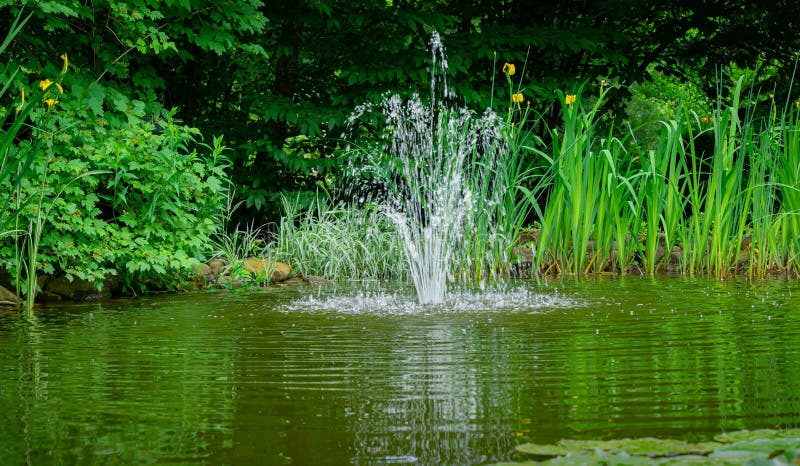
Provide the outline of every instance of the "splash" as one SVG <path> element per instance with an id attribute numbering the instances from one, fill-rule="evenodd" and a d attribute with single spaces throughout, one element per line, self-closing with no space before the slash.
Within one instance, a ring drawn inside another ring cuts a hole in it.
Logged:
<path id="1" fill-rule="evenodd" d="M 320 289 L 317 294 L 307 295 L 285 306 L 285 312 L 332 312 L 342 314 L 409 315 L 453 313 L 478 313 L 483 314 L 496 312 L 501 313 L 517 312 L 530 314 L 547 313 L 559 309 L 573 309 L 587 306 L 587 302 L 579 298 L 550 290 L 546 294 L 527 287 L 511 287 L 504 285 L 481 290 L 470 287 L 458 287 L 447 294 L 442 302 L 432 305 L 416 302 L 405 293 L 391 286 L 374 289 L 362 288 L 355 292 L 346 286 L 344 290 L 328 290 Z"/>
<path id="2" fill-rule="evenodd" d="M 381 186 L 381 207 L 394 225 L 403 242 L 405 255 L 420 304 L 441 304 L 445 299 L 449 279 L 453 276 L 454 260 L 462 260 L 462 271 L 470 267 L 464 260 L 465 235 L 485 213 L 480 211 L 477 196 L 485 196 L 493 179 L 493 171 L 508 147 L 502 135 L 502 120 L 488 108 L 482 115 L 452 104 L 457 98 L 447 85 L 448 65 L 439 35 L 435 32 L 431 39 L 431 61 L 430 98 L 424 102 L 417 93 L 407 100 L 396 94 L 385 96 L 377 109 L 385 123 L 379 143 L 363 154 L 365 165 L 362 173 Z M 351 117 L 351 123 L 373 109 L 371 105 L 365 104 L 358 107 Z"/>

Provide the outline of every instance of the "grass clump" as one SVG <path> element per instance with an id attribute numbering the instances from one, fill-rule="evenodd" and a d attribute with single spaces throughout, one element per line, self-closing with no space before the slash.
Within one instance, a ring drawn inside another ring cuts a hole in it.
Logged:
<path id="1" fill-rule="evenodd" d="M 401 242 L 390 221 L 375 204 L 336 206 L 325 195 L 317 195 L 308 206 L 302 206 L 298 199 L 283 195 L 281 201 L 283 214 L 277 229 L 276 239 L 270 244 L 269 249 L 277 257 L 288 262 L 302 275 L 319 275 L 336 280 L 370 280 L 374 279 L 405 280 L 410 277 Z"/>

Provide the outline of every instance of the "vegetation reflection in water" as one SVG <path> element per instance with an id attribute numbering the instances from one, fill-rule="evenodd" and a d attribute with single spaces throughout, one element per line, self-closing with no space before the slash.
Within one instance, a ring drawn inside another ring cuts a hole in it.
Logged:
<path id="1" fill-rule="evenodd" d="M 21 322 L 15 312 L 0 316 L 0 462 L 95 464 L 161 462 L 207 462 L 215 464 L 330 464 L 403 462 L 469 464 L 515 459 L 514 446 L 527 442 L 550 443 L 563 439 L 607 439 L 649 436 L 694 441 L 708 440 L 720 432 L 744 429 L 797 427 L 800 416 L 800 348 L 800 301 L 793 281 L 751 283 L 662 278 L 651 279 L 598 277 L 585 282 L 524 283 L 505 292 L 523 302 L 496 309 L 483 300 L 484 309 L 425 308 L 419 312 L 313 309 L 308 302 L 347 304 L 342 296 L 366 295 L 395 296 L 396 303 L 414 299 L 410 288 L 363 290 L 363 286 L 236 293 L 177 295 L 42 309 L 35 324 Z M 541 300 L 540 296 L 558 296 L 560 300 Z"/>

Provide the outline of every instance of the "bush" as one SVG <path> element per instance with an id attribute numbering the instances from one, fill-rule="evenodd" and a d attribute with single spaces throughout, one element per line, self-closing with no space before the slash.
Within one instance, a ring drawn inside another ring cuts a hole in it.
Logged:
<path id="1" fill-rule="evenodd" d="M 92 84 L 74 83 L 73 90 L 65 89 L 58 104 L 42 106 L 30 114 L 31 129 L 18 139 L 13 150 L 21 153 L 35 151 L 36 156 L 27 178 L 23 179 L 10 207 L 21 230 L 35 224 L 40 216 L 45 223 L 41 231 L 37 269 L 49 274 L 63 274 L 70 279 L 77 277 L 99 285 L 107 277 L 117 274 L 127 288 L 173 287 L 207 250 L 210 234 L 218 228 L 221 200 L 227 181 L 221 140 L 215 139 L 212 146 L 197 143 L 199 131 L 175 121 L 175 110 L 168 112 L 158 105 L 129 99 L 119 92 Z M 0 263 L 14 274 L 19 273 L 13 236 L 0 239 Z M 14 177 L 2 181 L 1 190 L 11 190 Z"/>

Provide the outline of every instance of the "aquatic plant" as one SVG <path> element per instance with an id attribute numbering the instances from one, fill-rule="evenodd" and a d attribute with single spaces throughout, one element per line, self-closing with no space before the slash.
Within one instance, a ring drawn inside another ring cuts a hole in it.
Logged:
<path id="1" fill-rule="evenodd" d="M 410 277 L 402 246 L 389 220 L 375 204 L 348 205 L 334 206 L 324 194 L 318 193 L 309 206 L 302 207 L 297 197 L 282 196 L 283 213 L 274 240 L 269 246 L 266 253 L 291 264 L 293 269 L 304 275 L 319 275 L 336 280 L 373 280 L 377 279 L 406 280 Z"/>
<path id="2" fill-rule="evenodd" d="M 714 441 L 698 442 L 688 442 L 672 439 L 644 438 L 609 440 L 578 440 L 566 439 L 553 444 L 539 444 L 527 443 L 516 446 L 516 452 L 542 460 L 547 459 L 546 464 L 618 464 L 622 465 L 677 464 L 770 464 L 782 465 L 795 464 L 800 460 L 800 431 L 796 429 L 782 430 L 762 429 L 750 431 L 745 430 L 720 434 L 714 437 Z M 517 463 L 503 463 L 510 466 Z"/>
<path id="3" fill-rule="evenodd" d="M 614 238 L 626 236 L 631 225 L 627 201 L 631 183 L 617 167 L 624 149 L 621 141 L 612 137 L 595 140 L 596 118 L 608 88 L 601 86 L 599 95 L 590 108 L 586 109 L 581 101 L 583 86 L 573 94 L 559 93 L 563 116 L 563 127 L 551 129 L 550 155 L 544 155 L 547 176 L 542 177 L 536 191 L 529 191 L 529 196 L 535 198 L 536 205 L 544 198 L 544 207 L 537 210 L 542 228 L 536 251 L 536 265 L 547 269 L 554 267 L 559 271 L 581 274 L 609 259 Z M 605 251 L 599 251 L 595 239 L 600 239 Z"/>
<path id="4" fill-rule="evenodd" d="M 260 255 L 269 241 L 265 226 L 257 226 L 252 222 L 243 226 L 239 225 L 232 225 L 232 216 L 244 202 L 243 200 L 235 201 L 236 188 L 232 187 L 221 192 L 223 207 L 215 222 L 219 225 L 219 230 L 214 232 L 210 236 L 210 254 L 212 258 L 224 260 L 226 264 L 234 264 L 248 257 Z"/>
<path id="5" fill-rule="evenodd" d="M 542 229 L 537 245 L 536 270 L 580 274 L 607 269 L 623 273 L 636 267 L 650 275 L 667 267 L 687 273 L 707 273 L 722 277 L 742 271 L 755 275 L 791 270 L 798 274 L 798 231 L 800 180 L 797 169 L 800 164 L 800 131 L 796 106 L 786 105 L 782 112 L 774 105 L 767 119 L 754 119 L 752 90 L 744 105 L 741 78 L 731 91 L 730 103 L 723 106 L 721 98 L 711 117 L 700 117 L 685 109 L 676 111 L 674 118 L 660 122 L 662 130 L 656 147 L 647 151 L 614 136 L 613 126 L 604 138 L 595 133 L 603 91 L 590 109 L 584 109 L 581 100 L 582 87 L 576 94 L 560 94 L 564 119 L 562 128 L 552 129 L 552 145 L 544 158 L 546 172 L 535 189 L 526 193 L 539 203 L 534 204 Z M 714 147 L 708 154 L 699 150 L 697 139 L 711 137 Z"/>

